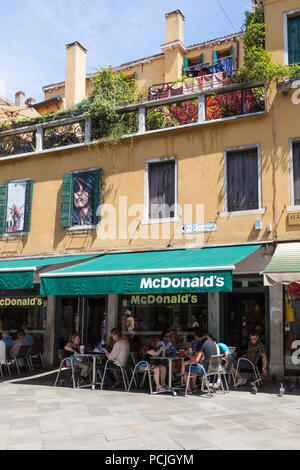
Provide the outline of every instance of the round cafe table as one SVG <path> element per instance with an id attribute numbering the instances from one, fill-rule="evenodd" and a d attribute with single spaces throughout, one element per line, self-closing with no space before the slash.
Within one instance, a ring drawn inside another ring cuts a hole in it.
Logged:
<path id="1" fill-rule="evenodd" d="M 174 360 L 181 360 L 182 363 L 184 360 L 184 356 L 153 356 L 152 358 L 151 356 L 151 361 L 154 360 L 167 360 L 168 362 L 168 388 L 164 390 L 155 392 L 152 393 L 155 394 L 165 393 L 167 392 L 172 393 L 173 396 L 177 396 L 177 391 L 175 391 L 179 388 L 172 386 L 172 371 L 173 369 L 172 364 Z"/>
<path id="2" fill-rule="evenodd" d="M 89 353 L 80 354 L 76 354 L 76 357 L 85 358 L 89 360 L 92 358 L 93 365 L 92 368 L 92 383 L 83 385 L 78 387 L 79 388 L 84 388 L 91 387 L 94 392 L 97 384 L 96 379 L 96 371 L 97 359 L 105 357 L 105 353 L 103 352 L 87 352 Z"/>

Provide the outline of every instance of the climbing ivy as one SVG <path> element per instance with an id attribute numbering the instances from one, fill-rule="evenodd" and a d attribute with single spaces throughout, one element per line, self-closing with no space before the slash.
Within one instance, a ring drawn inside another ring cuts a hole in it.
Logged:
<path id="1" fill-rule="evenodd" d="M 273 62 L 272 57 L 272 53 L 265 49 L 265 27 L 263 10 L 257 7 L 253 13 L 246 12 L 246 16 L 244 24 L 244 64 L 238 72 L 237 77 L 238 82 L 243 81 L 247 82 L 252 80 L 265 81 L 268 88 L 273 83 L 277 83 L 287 77 L 292 78 L 290 79 L 296 78 L 300 71 L 300 67 L 297 65 L 285 65 Z"/>

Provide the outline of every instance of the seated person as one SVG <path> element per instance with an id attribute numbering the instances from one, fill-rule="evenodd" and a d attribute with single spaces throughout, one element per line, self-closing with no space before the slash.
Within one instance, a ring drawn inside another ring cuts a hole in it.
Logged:
<path id="1" fill-rule="evenodd" d="M 188 364 L 185 364 L 185 370 L 183 367 L 184 379 L 185 383 L 187 383 L 189 368 L 191 363 L 196 362 L 191 367 L 191 372 L 196 372 L 200 373 L 208 370 L 209 365 L 211 356 L 217 355 L 217 350 L 216 343 L 210 339 L 207 338 L 207 333 L 202 333 L 199 329 L 195 331 L 195 337 L 199 342 L 196 351 L 194 355 L 188 353 L 186 354 L 189 359 Z M 189 385 L 188 389 L 188 393 L 192 393 L 192 391 L 195 387 L 196 381 L 196 377 L 191 376 Z"/>
<path id="2" fill-rule="evenodd" d="M 268 376 L 267 365 L 267 358 L 264 346 L 260 340 L 257 332 L 253 330 L 250 334 L 250 339 L 247 352 L 241 357 L 251 361 L 255 366 L 257 362 L 260 355 L 261 356 L 263 365 L 262 372 L 264 376 Z M 253 368 L 248 361 L 243 361 L 241 360 L 239 364 L 239 368 L 247 369 L 253 372 Z M 236 385 L 239 386 L 246 384 L 247 379 L 238 374 L 236 379 L 238 379 Z M 235 360 L 233 369 L 234 375 L 236 372 L 237 360 Z"/>
<path id="3" fill-rule="evenodd" d="M 85 380 L 88 376 L 91 371 L 91 366 L 89 363 L 85 362 L 79 357 L 75 355 L 79 354 L 80 336 L 76 333 L 75 333 L 70 336 L 70 338 L 69 342 L 65 345 L 64 350 L 66 351 L 66 355 L 72 360 L 74 361 L 73 363 L 75 367 L 77 367 L 81 369 L 81 373 L 80 384 L 83 384 Z"/>
<path id="4" fill-rule="evenodd" d="M 108 360 L 113 361 L 117 361 L 121 366 L 125 367 L 128 358 L 129 352 L 129 344 L 127 340 L 123 338 L 121 333 L 116 327 L 111 332 L 111 334 L 114 344 L 112 351 L 109 353 L 105 347 L 102 347 L 102 351 L 104 351 Z M 105 378 L 104 385 L 106 385 L 111 389 L 116 388 L 119 384 L 111 371 L 107 371 Z M 111 362 L 109 365 L 109 369 L 114 369 L 118 372 L 120 369 L 119 365 L 115 364 Z M 102 377 L 104 372 L 105 364 L 101 364 L 99 368 Z"/>
<path id="5" fill-rule="evenodd" d="M 207 337 L 216 343 L 218 352 L 218 355 L 222 355 L 224 359 L 226 359 L 230 353 L 229 350 L 228 346 L 223 343 L 218 343 L 216 339 L 210 334 L 208 334 Z"/>
<path id="6" fill-rule="evenodd" d="M 155 363 L 151 364 L 151 357 L 156 357 L 163 353 L 163 346 L 156 347 L 158 342 L 156 338 L 152 336 L 148 340 L 146 344 L 142 347 L 141 352 L 144 356 L 145 362 L 143 362 L 138 366 L 139 370 L 148 370 L 148 366 L 152 370 L 154 374 L 154 378 L 156 386 L 156 391 L 165 391 L 166 387 L 165 381 L 167 373 L 167 369 L 165 365 L 161 363 Z"/>
<path id="7" fill-rule="evenodd" d="M 163 351 L 166 353 L 170 352 L 174 347 L 174 344 L 171 342 L 172 336 L 169 330 L 168 331 L 164 331 L 161 338 L 162 338 L 158 343 L 157 345 L 158 347 L 163 346 Z"/>
<path id="8" fill-rule="evenodd" d="M 15 358 L 18 354 L 21 347 L 25 345 L 28 346 L 29 344 L 28 340 L 25 337 L 25 331 L 23 330 L 18 330 L 17 334 L 17 338 L 13 343 L 13 345 L 11 349 L 10 350 L 10 356 L 13 358 Z M 23 367 L 24 366 L 24 362 L 23 359 L 18 359 L 18 363 L 19 367 Z"/>
<path id="9" fill-rule="evenodd" d="M 25 337 L 30 345 L 30 347 L 28 351 L 28 354 L 31 354 L 33 343 L 34 345 L 34 340 L 32 335 L 31 334 L 27 332 L 25 336 Z"/>
<path id="10" fill-rule="evenodd" d="M 7 348 L 11 348 L 13 345 L 13 341 L 10 332 L 11 331 L 5 330 L 2 333 L 2 340 L 5 344 Z"/>

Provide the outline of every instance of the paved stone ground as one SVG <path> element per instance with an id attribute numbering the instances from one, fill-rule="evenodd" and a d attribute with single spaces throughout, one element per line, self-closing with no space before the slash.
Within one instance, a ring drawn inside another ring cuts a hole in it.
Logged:
<path id="1" fill-rule="evenodd" d="M 32 380 L 0 381 L 0 450 L 47 449 L 65 449 L 144 450 L 249 449 L 300 449 L 300 390 L 296 389 L 280 398 L 277 394 L 280 385 L 270 384 L 265 391 L 252 396 L 247 388 L 231 392 L 225 396 L 219 391 L 211 400 L 205 395 L 180 396 L 174 397 L 168 394 L 151 396 L 147 392 L 139 393 L 126 393 L 122 391 L 92 391 L 88 389 L 73 390 L 67 387 L 53 387 L 54 375 L 38 378 Z"/>

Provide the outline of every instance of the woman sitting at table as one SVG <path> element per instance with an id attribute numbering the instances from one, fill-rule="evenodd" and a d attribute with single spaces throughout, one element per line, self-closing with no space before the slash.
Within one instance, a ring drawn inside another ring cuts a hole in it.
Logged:
<path id="1" fill-rule="evenodd" d="M 147 344 L 142 347 L 141 352 L 145 360 L 146 361 L 139 364 L 139 370 L 148 370 L 148 366 L 152 370 L 154 374 L 154 378 L 156 386 L 156 391 L 165 391 L 166 387 L 165 381 L 167 373 L 167 367 L 163 364 L 153 362 L 151 365 L 151 357 L 157 357 L 163 354 L 164 350 L 163 345 L 158 346 L 158 339 L 152 336 L 147 340 Z"/>
<path id="2" fill-rule="evenodd" d="M 81 369 L 81 376 L 79 384 L 80 383 L 81 385 L 88 376 L 91 371 L 91 365 L 85 362 L 79 357 L 77 357 L 77 354 L 79 354 L 80 337 L 77 333 L 70 335 L 70 339 L 69 342 L 65 345 L 64 349 L 66 352 L 66 356 L 73 360 L 73 365 Z"/>

